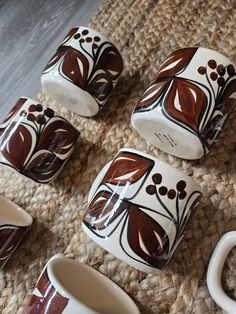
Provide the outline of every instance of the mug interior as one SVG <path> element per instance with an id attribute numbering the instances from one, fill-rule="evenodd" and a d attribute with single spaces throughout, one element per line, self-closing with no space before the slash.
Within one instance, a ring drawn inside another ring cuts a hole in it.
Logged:
<path id="1" fill-rule="evenodd" d="M 1 196 L 0 197 L 0 223 L 3 224 L 11 224 L 19 226 L 26 226 L 31 225 L 33 219 L 32 218 L 28 213 L 18 206 L 9 200 Z"/>
<path id="2" fill-rule="evenodd" d="M 63 258 L 52 260 L 51 269 L 51 274 L 56 281 L 55 288 L 59 285 L 62 289 L 61 294 L 71 295 L 84 305 L 100 313 L 107 314 L 111 313 L 116 314 L 124 313 L 131 314 L 139 313 L 136 307 L 129 297 L 115 284 L 103 275 L 86 265 Z"/>

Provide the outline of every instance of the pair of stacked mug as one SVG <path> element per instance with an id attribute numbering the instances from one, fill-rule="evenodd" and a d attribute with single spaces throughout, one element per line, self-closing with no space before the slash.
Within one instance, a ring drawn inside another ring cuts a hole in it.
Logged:
<path id="1" fill-rule="evenodd" d="M 152 272 L 162 268 L 167 264 L 183 236 L 186 224 L 193 210 L 197 205 L 202 195 L 201 187 L 189 177 L 165 163 L 151 156 L 133 149 L 123 148 L 100 172 L 92 185 L 89 195 L 89 204 L 82 223 L 83 228 L 87 235 L 104 248 L 122 260 L 145 272 Z M 236 78 L 235 68 L 228 59 L 215 51 L 204 48 L 184 48 L 171 54 L 162 65 L 135 108 L 131 116 L 132 125 L 147 141 L 164 151 L 175 156 L 186 159 L 199 159 L 207 154 L 233 109 L 236 102 Z M 41 78 L 42 86 L 58 103 L 83 116 L 90 117 L 96 115 L 105 104 L 122 73 L 123 61 L 119 52 L 112 42 L 99 33 L 87 27 L 78 27 L 71 30 L 45 68 Z M 80 133 L 64 118 L 30 98 L 21 98 L 13 108 L 0 127 L 0 163 L 10 167 L 22 174 L 40 183 L 51 183 L 57 176 L 75 148 Z"/>

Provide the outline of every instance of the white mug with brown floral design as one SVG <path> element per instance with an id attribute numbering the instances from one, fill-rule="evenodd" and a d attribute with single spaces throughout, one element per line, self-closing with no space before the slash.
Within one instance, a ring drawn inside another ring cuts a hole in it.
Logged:
<path id="1" fill-rule="evenodd" d="M 119 79 L 123 70 L 123 60 L 118 50 L 111 41 L 102 34 L 88 27 L 80 26 L 72 29 L 68 34 L 46 66 L 42 74 L 41 79 L 42 86 L 45 91 L 55 99 L 58 103 L 79 114 L 88 117 L 96 115 L 107 101 L 112 91 Z"/>
<path id="2" fill-rule="evenodd" d="M 83 229 L 90 238 L 113 255 L 144 272 L 154 272 L 164 267 L 169 261 L 177 246 L 182 239 L 186 224 L 192 212 L 199 202 L 202 195 L 202 189 L 190 177 L 169 165 L 149 155 L 133 149 L 123 148 L 118 153 L 113 160 L 106 165 L 98 175 L 91 188 L 89 195 L 89 204 L 82 223 Z"/>
<path id="3" fill-rule="evenodd" d="M 22 97 L 17 102 L 3 122 L 0 126 L 0 164 L 1 164 L 26 176 L 39 183 L 50 183 L 57 177 L 65 164 L 74 150 L 80 134 L 66 119 L 59 115 L 51 109 L 46 107 L 32 99 Z"/>
<path id="4" fill-rule="evenodd" d="M 91 267 L 71 259 L 66 258 L 61 254 L 57 254 L 48 261 L 39 278 L 32 294 L 25 309 L 24 314 L 47 314 L 51 313 L 62 314 L 103 314 L 107 313 L 118 314 L 122 313 L 131 314 L 139 314 L 139 311 L 135 304 L 127 294 L 112 281 Z"/>
<path id="5" fill-rule="evenodd" d="M 210 149 L 212 145 L 216 140 L 226 120 L 236 104 L 236 75 L 235 68 L 229 59 L 217 52 L 206 48 L 185 48 L 172 53 L 161 66 L 159 71 L 144 93 L 142 98 L 135 108 L 132 115 L 131 120 L 133 126 L 146 140 L 162 150 L 172 155 L 189 160 L 199 159 L 205 155 Z"/>

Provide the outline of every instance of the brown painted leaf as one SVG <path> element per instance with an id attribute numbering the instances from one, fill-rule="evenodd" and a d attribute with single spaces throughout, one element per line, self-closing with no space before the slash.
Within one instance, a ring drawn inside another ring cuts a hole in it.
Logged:
<path id="1" fill-rule="evenodd" d="M 198 132 L 200 120 L 200 117 L 207 104 L 207 98 L 204 92 L 196 85 L 188 81 L 183 79 L 175 78 L 173 81 L 172 85 L 165 100 L 165 108 L 169 115 L 173 118 L 189 127 L 195 131 Z"/>
<path id="2" fill-rule="evenodd" d="M 64 297 L 58 293 L 51 283 L 47 274 L 47 273 L 46 269 L 43 274 L 41 276 L 37 284 L 36 288 L 41 295 L 41 297 L 34 294 L 32 295 L 26 308 L 24 313 L 27 314 L 33 314 L 54 313 L 59 314 L 63 313 L 63 312 L 67 305 L 69 301 L 69 299 Z"/>
<path id="3" fill-rule="evenodd" d="M 65 37 L 62 43 L 61 44 L 61 45 L 65 45 L 77 32 L 79 28 L 78 27 L 76 28 L 72 28 Z"/>
<path id="4" fill-rule="evenodd" d="M 12 253 L 15 249 L 18 244 L 23 238 L 28 228 L 28 227 L 21 226 L 23 227 L 8 225 L 4 225 L 0 226 L 0 270 L 6 260 Z"/>
<path id="5" fill-rule="evenodd" d="M 89 205 L 87 210 L 84 216 L 83 221 L 88 227 L 97 230 L 102 230 L 106 228 L 123 212 L 129 208 L 130 204 L 129 202 L 119 199 L 118 194 L 113 194 L 107 191 L 100 191 L 95 197 Z"/>
<path id="6" fill-rule="evenodd" d="M 23 174 L 38 182 L 50 182 L 53 178 L 54 176 L 59 170 L 63 165 L 64 161 L 58 158 L 52 153 L 43 150 L 37 152 L 33 155 L 29 161 L 29 162 L 22 171 Z"/>
<path id="7" fill-rule="evenodd" d="M 154 267 L 161 268 L 165 265 L 168 259 L 169 245 L 169 240 L 167 235 L 163 228 L 151 217 L 139 209 L 136 205 L 132 205 L 129 210 L 129 218 L 128 223 L 127 236 L 128 242 L 131 248 L 134 252 L 148 263 Z"/>
<path id="8" fill-rule="evenodd" d="M 198 48 L 185 48 L 179 50 L 172 53 L 165 62 L 161 65 L 160 69 L 156 75 L 158 79 L 172 76 L 178 73 L 187 67 L 187 66 L 196 52 Z"/>
<path id="9" fill-rule="evenodd" d="M 48 69 L 50 68 L 58 62 L 65 54 L 69 48 L 70 47 L 64 46 L 60 46 L 56 52 L 49 61 L 45 68 L 44 67 L 44 72 Z"/>
<path id="10" fill-rule="evenodd" d="M 11 165 L 19 171 L 21 171 L 26 160 L 32 148 L 32 137 L 30 131 L 23 125 L 16 122 L 12 122 L 6 129 L 1 138 L 0 143 L 0 150 L 2 154 L 8 161 Z"/>
<path id="11" fill-rule="evenodd" d="M 129 152 L 121 152 L 113 161 L 103 179 L 103 182 L 112 184 L 117 185 L 125 185 L 128 183 L 132 184 L 140 179 L 141 177 L 150 172 L 150 171 L 154 165 L 154 161 L 145 157 Z"/>
<path id="12" fill-rule="evenodd" d="M 100 55 L 96 65 L 95 70 L 95 71 L 99 69 L 105 70 L 107 73 L 111 78 L 113 80 L 117 79 L 119 77 L 123 70 L 123 61 L 121 56 L 119 52 L 115 47 L 111 45 L 107 47 L 106 48 L 102 51 L 103 45 L 100 45 L 97 51 L 97 55 Z M 103 52 L 100 54 L 101 51 Z M 108 43 L 103 43 L 106 44 Z"/>
<path id="13" fill-rule="evenodd" d="M 236 104 L 236 79 L 232 79 L 227 85 L 222 95 L 218 101 L 218 103 L 222 106 L 221 111 L 222 109 L 223 114 L 229 114 L 234 108 Z"/>
<path id="14" fill-rule="evenodd" d="M 36 146 L 37 151 L 46 149 L 50 152 L 62 155 L 68 154 L 74 147 L 79 137 L 80 133 L 70 124 L 66 121 L 62 119 L 56 117 L 49 120 L 45 126 L 41 134 L 38 142 Z"/>
<path id="15" fill-rule="evenodd" d="M 186 213 L 185 214 L 184 212 L 185 216 L 181 218 L 181 226 L 180 224 L 178 231 L 177 229 L 178 235 L 179 238 L 184 232 L 189 221 L 190 216 L 192 215 L 200 201 L 202 197 L 202 196 L 201 192 L 191 204 L 187 206 L 185 205 L 187 209 Z"/>
<path id="16" fill-rule="evenodd" d="M 113 86 L 112 81 L 109 76 L 105 73 L 101 73 L 96 76 L 93 79 L 89 85 L 86 90 L 92 95 L 93 95 L 100 101 L 104 101 L 109 95 L 112 90 Z"/>
<path id="17" fill-rule="evenodd" d="M 4 123 L 12 119 L 16 114 L 19 110 L 24 104 L 27 100 L 26 98 L 20 98 L 15 105 L 11 110 L 7 116 L 4 120 L 3 123 Z M 1 129 L 1 125 L 0 127 Z"/>
<path id="18" fill-rule="evenodd" d="M 136 111 L 137 111 L 143 108 L 147 108 L 155 103 L 169 84 L 171 80 L 171 79 L 158 80 L 158 79 L 153 81 L 144 93 L 140 102 L 136 105 L 135 110 Z"/>
<path id="19" fill-rule="evenodd" d="M 79 51 L 71 47 L 68 47 L 67 53 L 65 55 L 64 60 L 62 66 L 62 71 L 73 83 L 79 87 L 83 88 L 86 86 L 89 68 L 89 63 L 85 55 L 83 54 Z"/>

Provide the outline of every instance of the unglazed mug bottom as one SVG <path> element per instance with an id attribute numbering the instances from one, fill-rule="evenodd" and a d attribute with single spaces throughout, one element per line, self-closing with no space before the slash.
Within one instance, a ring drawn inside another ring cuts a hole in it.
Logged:
<path id="1" fill-rule="evenodd" d="M 180 158 L 191 160 L 202 157 L 204 153 L 204 148 L 198 137 L 186 132 L 183 128 L 179 128 L 175 125 L 173 128 L 173 123 L 169 123 L 168 119 L 164 119 L 160 116 L 153 113 L 153 116 L 147 115 L 147 117 L 142 116 L 139 120 L 138 116 L 132 117 L 132 124 L 142 137 L 144 137 L 148 142 L 157 147 L 163 151 L 171 155 L 174 155 Z"/>
<path id="2" fill-rule="evenodd" d="M 41 83 L 44 90 L 53 98 L 54 98 L 57 103 L 66 107 L 71 111 L 75 112 L 82 116 L 86 117 L 90 117 L 96 115 L 99 110 L 99 106 L 93 98 L 89 93 L 80 89 L 76 86 L 69 82 L 64 81 L 58 76 L 52 76 L 47 75 L 41 77 Z"/>

